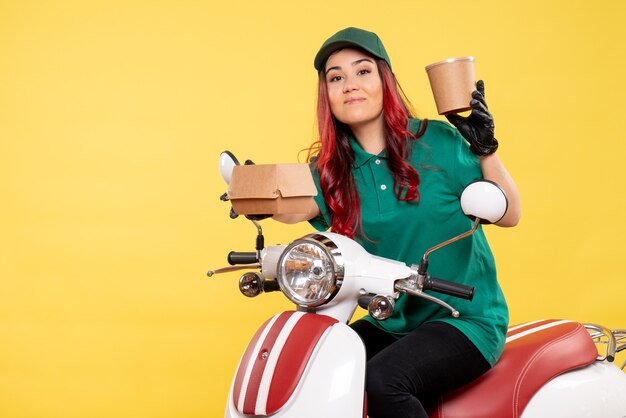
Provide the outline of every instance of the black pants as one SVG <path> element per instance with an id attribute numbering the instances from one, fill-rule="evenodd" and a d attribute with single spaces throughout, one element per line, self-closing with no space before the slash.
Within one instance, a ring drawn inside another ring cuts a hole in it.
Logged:
<path id="1" fill-rule="evenodd" d="M 397 339 L 364 320 L 359 320 L 351 325 L 364 342 L 367 354 L 366 385 L 368 404 L 368 414 L 370 418 L 429 418 L 423 405 L 435 401 L 439 395 L 459 387 L 475 379 L 487 371 L 491 367 L 477 348 L 464 334 L 454 327 L 444 322 L 435 322 L 422 325 L 403 338 Z"/>

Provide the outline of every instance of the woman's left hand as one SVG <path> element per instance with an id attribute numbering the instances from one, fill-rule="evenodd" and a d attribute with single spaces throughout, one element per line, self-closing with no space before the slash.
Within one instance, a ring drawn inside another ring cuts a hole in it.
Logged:
<path id="1" fill-rule="evenodd" d="M 480 79 L 476 84 L 477 90 L 472 93 L 472 99 L 470 103 L 472 110 L 471 114 L 467 117 L 463 117 L 455 114 L 445 115 L 449 122 L 456 127 L 463 137 L 469 142 L 471 151 L 478 156 L 485 156 L 494 153 L 498 147 L 498 142 L 494 136 L 494 131 L 495 127 L 493 117 L 489 111 L 484 96 L 484 82 Z"/>

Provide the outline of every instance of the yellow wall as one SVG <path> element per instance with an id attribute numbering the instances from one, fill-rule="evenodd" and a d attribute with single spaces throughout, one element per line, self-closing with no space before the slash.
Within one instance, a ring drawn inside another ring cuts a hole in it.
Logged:
<path id="1" fill-rule="evenodd" d="M 624 181 L 624 67 L 623 2 L 615 0 L 592 6 L 586 1 L 465 2 L 352 0 L 311 2 L 247 1 L 4 1 L 0 8 L 0 416 L 16 418 L 52 417 L 220 417 L 231 376 L 249 336 L 268 315 L 289 306 L 276 294 L 248 301 L 237 293 L 237 273 L 208 279 L 205 270 L 223 265 L 227 251 L 252 249 L 255 229 L 246 221 L 227 218 L 228 205 L 217 200 L 225 188 L 217 172 L 217 155 L 225 148 L 259 163 L 296 162 L 298 152 L 312 141 L 315 80 L 312 58 L 325 37 L 351 24 L 374 30 L 382 36 L 403 87 L 421 116 L 437 118 L 423 67 L 433 61 L 457 55 L 476 55 L 478 76 L 486 80 L 487 100 L 495 116 L 501 156 L 518 183 L 523 199 L 523 219 L 518 228 L 488 230 L 514 322 L 555 316 L 626 328 L 623 239 L 626 235 Z M 286 226 L 264 221 L 267 243 L 284 243 L 310 230 L 306 225 Z"/>

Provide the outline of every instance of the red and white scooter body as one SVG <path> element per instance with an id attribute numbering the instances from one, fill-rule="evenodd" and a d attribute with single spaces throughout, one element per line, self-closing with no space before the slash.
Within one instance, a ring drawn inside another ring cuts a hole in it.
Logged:
<path id="1" fill-rule="evenodd" d="M 293 417 L 363 418 L 365 365 L 365 352 L 362 342 L 356 333 L 345 324 L 325 315 L 289 311 L 279 314 L 267 321 L 257 332 L 248 346 L 239 364 L 234 381 L 229 392 L 225 416 L 229 418 L 252 416 Z"/>
<path id="2" fill-rule="evenodd" d="M 596 361 L 597 351 L 588 333 L 581 324 L 571 321 L 546 320 L 523 324 L 509 330 L 505 352 L 496 367 L 472 383 L 443 397 L 436 409 L 430 411 L 431 418 L 523 418 L 626 417 L 626 375 L 614 364 L 604 361 Z M 325 315 L 289 311 L 276 315 L 261 326 L 248 346 L 241 360 L 229 394 L 225 416 L 229 418 L 252 416 L 295 417 L 363 418 L 364 411 L 365 352 L 361 341 L 355 332 L 342 322 Z"/>

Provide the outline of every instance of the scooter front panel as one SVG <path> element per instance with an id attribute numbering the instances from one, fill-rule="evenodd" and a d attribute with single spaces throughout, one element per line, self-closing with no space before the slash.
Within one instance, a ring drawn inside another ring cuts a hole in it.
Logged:
<path id="1" fill-rule="evenodd" d="M 270 415 L 276 413 L 290 398 L 298 384 L 313 352 L 323 334 L 338 321 L 325 315 L 317 315 L 291 311 L 279 314 L 267 321 L 256 333 L 246 350 L 240 363 L 233 386 L 231 401 L 239 413 L 245 415 Z"/>
<path id="2" fill-rule="evenodd" d="M 234 403 L 238 409 L 243 411 L 243 407 L 245 400 L 246 390 L 241 387 L 247 388 L 254 365 L 253 359 L 257 356 L 261 348 L 261 344 L 265 341 L 267 335 L 279 318 L 284 323 L 289 316 L 281 314 L 268 319 L 257 331 L 248 345 L 239 363 L 233 384 L 229 401 Z"/>

